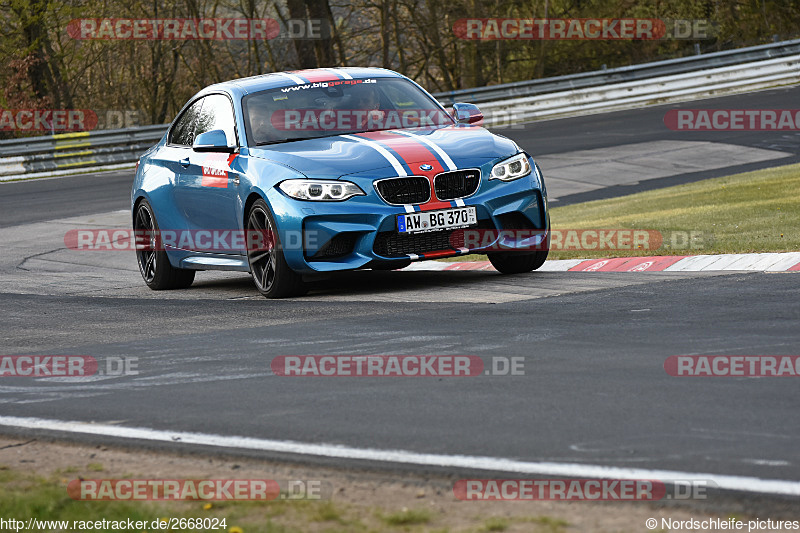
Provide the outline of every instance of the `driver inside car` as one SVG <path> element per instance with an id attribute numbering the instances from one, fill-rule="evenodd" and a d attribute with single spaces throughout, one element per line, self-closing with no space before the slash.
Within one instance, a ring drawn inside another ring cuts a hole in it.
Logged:
<path id="1" fill-rule="evenodd" d="M 351 97 L 351 110 L 367 111 L 360 122 L 355 129 L 382 129 L 382 123 L 385 117 L 386 112 L 380 109 L 381 105 L 380 98 L 376 88 L 364 85 L 356 85 L 350 89 Z"/>
<path id="2" fill-rule="evenodd" d="M 266 143 L 277 141 L 283 138 L 271 122 L 271 114 L 268 107 L 255 102 L 252 106 L 248 106 L 248 113 L 253 139 L 257 144 Z"/>

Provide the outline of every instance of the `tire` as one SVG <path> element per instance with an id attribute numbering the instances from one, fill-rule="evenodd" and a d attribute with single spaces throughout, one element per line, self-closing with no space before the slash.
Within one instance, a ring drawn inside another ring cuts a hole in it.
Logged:
<path id="1" fill-rule="evenodd" d="M 248 249 L 247 254 L 251 275 L 258 291 L 267 298 L 273 299 L 284 298 L 304 294 L 307 290 L 301 276 L 290 268 L 286 262 L 280 243 L 275 223 L 268 205 L 262 198 L 254 202 L 248 213 L 245 226 L 248 236 L 253 232 L 258 232 L 265 236 L 265 249 Z"/>
<path id="2" fill-rule="evenodd" d="M 137 247 L 136 254 L 140 272 L 147 286 L 153 290 L 168 290 L 188 288 L 193 282 L 195 275 L 195 270 L 175 268 L 171 265 L 165 251 L 158 249 L 157 243 L 159 239 L 157 237 L 159 228 L 152 207 L 146 200 L 142 200 L 137 206 L 134 217 L 133 229 L 137 232 L 152 232 L 148 245 L 143 248 Z"/>
<path id="3" fill-rule="evenodd" d="M 509 252 L 497 252 L 487 254 L 489 260 L 494 268 L 502 274 L 517 274 L 530 272 L 539 268 L 543 265 L 547 258 L 549 253 L 549 225 L 548 228 L 548 249 L 538 251 L 531 253 Z"/>
<path id="4" fill-rule="evenodd" d="M 399 270 L 408 266 L 411 264 L 411 260 L 407 261 L 403 261 L 381 262 L 375 262 L 369 265 L 369 269 L 377 271 L 390 271 Z"/>
<path id="5" fill-rule="evenodd" d="M 531 254 L 507 253 L 492 253 L 488 254 L 488 258 L 494 268 L 502 274 L 517 274 L 530 272 L 539 268 L 543 265 L 548 255 L 548 251 L 540 251 Z"/>

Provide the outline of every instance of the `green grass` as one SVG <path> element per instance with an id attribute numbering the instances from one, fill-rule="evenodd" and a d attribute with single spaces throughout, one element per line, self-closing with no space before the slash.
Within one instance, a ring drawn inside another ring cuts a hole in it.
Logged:
<path id="1" fill-rule="evenodd" d="M 69 497 L 66 489 L 67 479 L 48 478 L 0 469 L 0 516 L 26 520 L 32 518 L 55 521 L 69 521 L 71 530 L 73 521 L 92 521 L 104 519 L 111 521 L 145 521 L 150 525 L 155 520 L 171 518 L 226 518 L 226 527 L 217 532 L 268 533 L 292 532 L 306 529 L 307 524 L 330 521 L 345 526 L 347 531 L 363 531 L 367 529 L 356 520 L 344 520 L 345 507 L 336 507 L 331 501 L 322 501 L 214 502 L 209 506 L 203 501 L 158 502 L 140 501 L 78 501 Z M 275 518 L 285 518 L 284 522 L 293 523 L 292 527 L 276 522 Z M 198 529 L 175 529 L 181 531 L 197 533 Z M 149 526 L 146 531 L 154 531 Z"/>
<path id="2" fill-rule="evenodd" d="M 506 531 L 510 525 L 508 520 L 504 518 L 498 517 L 494 517 L 487 519 L 482 529 L 487 532 L 499 532 Z"/>
<path id="3" fill-rule="evenodd" d="M 552 230 L 589 229 L 639 229 L 660 231 L 664 236 L 664 244 L 656 250 L 551 250 L 550 259 L 560 259 L 633 256 L 638 255 L 680 255 L 800 251 L 800 166 L 798 164 L 717 178 L 615 198 L 553 208 L 550 213 Z M 472 260 L 484 260 L 485 256 L 469 255 L 448 259 L 457 261 Z M 695 232 L 694 242 L 680 246 L 689 232 Z"/>
<path id="4" fill-rule="evenodd" d="M 226 527 L 215 531 L 225 533 L 293 533 L 301 531 L 319 531 L 323 533 L 370 533 L 379 531 L 396 532 L 443 532 L 440 516 L 425 508 L 412 508 L 360 507 L 330 500 L 277 500 L 265 502 L 247 501 L 222 501 L 216 502 L 194 501 L 78 501 L 69 497 L 66 486 L 71 480 L 84 477 L 98 469 L 93 463 L 83 468 L 70 467 L 57 471 L 50 477 L 39 476 L 0 465 L 0 516 L 26 521 L 30 518 L 53 521 L 68 521 L 71 531 L 73 521 L 92 521 L 104 519 L 110 521 L 144 521 L 151 525 L 154 520 L 177 518 L 217 518 L 226 520 Z M 502 531 L 504 523 L 490 519 L 485 521 L 480 517 L 475 517 L 476 525 L 483 523 L 486 531 Z M 176 529 L 171 531 L 191 532 L 206 531 L 202 529 Z M 64 477 L 66 471 L 80 473 Z M 153 532 L 149 526 L 145 531 Z"/>
<path id="5" fill-rule="evenodd" d="M 203 510 L 203 502 L 179 502 L 172 505 L 154 502 L 104 501 L 76 501 L 67 496 L 66 480 L 48 479 L 36 476 L 22 474 L 8 470 L 1 470 L 0 475 L 0 516 L 26 520 L 33 517 L 41 520 L 74 521 L 99 520 L 103 518 L 111 520 L 151 521 L 168 517 L 221 517 L 218 513 Z M 228 527 L 237 525 L 228 520 Z M 271 531 L 263 528 L 259 531 Z"/>
<path id="6" fill-rule="evenodd" d="M 540 516 L 527 520 L 540 526 L 539 531 L 546 531 L 549 533 L 562 533 L 565 528 L 569 526 L 569 523 L 563 520 L 554 518 L 547 516 Z"/>
<path id="7" fill-rule="evenodd" d="M 382 517 L 384 522 L 389 525 L 396 526 L 418 525 L 428 523 L 432 518 L 431 512 L 425 509 L 404 509 L 399 512 L 392 513 Z"/>

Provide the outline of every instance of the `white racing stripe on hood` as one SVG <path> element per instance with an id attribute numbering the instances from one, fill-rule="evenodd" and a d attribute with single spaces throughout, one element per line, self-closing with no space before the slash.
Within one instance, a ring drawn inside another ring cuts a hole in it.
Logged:
<path id="1" fill-rule="evenodd" d="M 438 145 L 423 136 L 403 131 L 393 131 L 395 133 L 413 138 L 423 143 L 436 152 L 442 159 L 449 170 L 456 170 L 457 167 L 447 153 Z"/>
<path id="2" fill-rule="evenodd" d="M 341 135 L 341 137 L 359 142 L 368 145 L 380 153 L 393 167 L 398 174 L 398 176 L 408 176 L 408 174 L 403 167 L 399 160 L 387 150 L 379 144 L 373 141 L 355 136 L 349 135 Z"/>

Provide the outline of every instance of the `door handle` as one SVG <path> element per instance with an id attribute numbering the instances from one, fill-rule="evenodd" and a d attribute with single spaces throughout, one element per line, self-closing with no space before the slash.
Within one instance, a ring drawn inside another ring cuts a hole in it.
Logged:
<path id="1" fill-rule="evenodd" d="M 179 161 L 180 165 L 184 168 L 187 168 L 190 164 L 189 156 Z"/>

